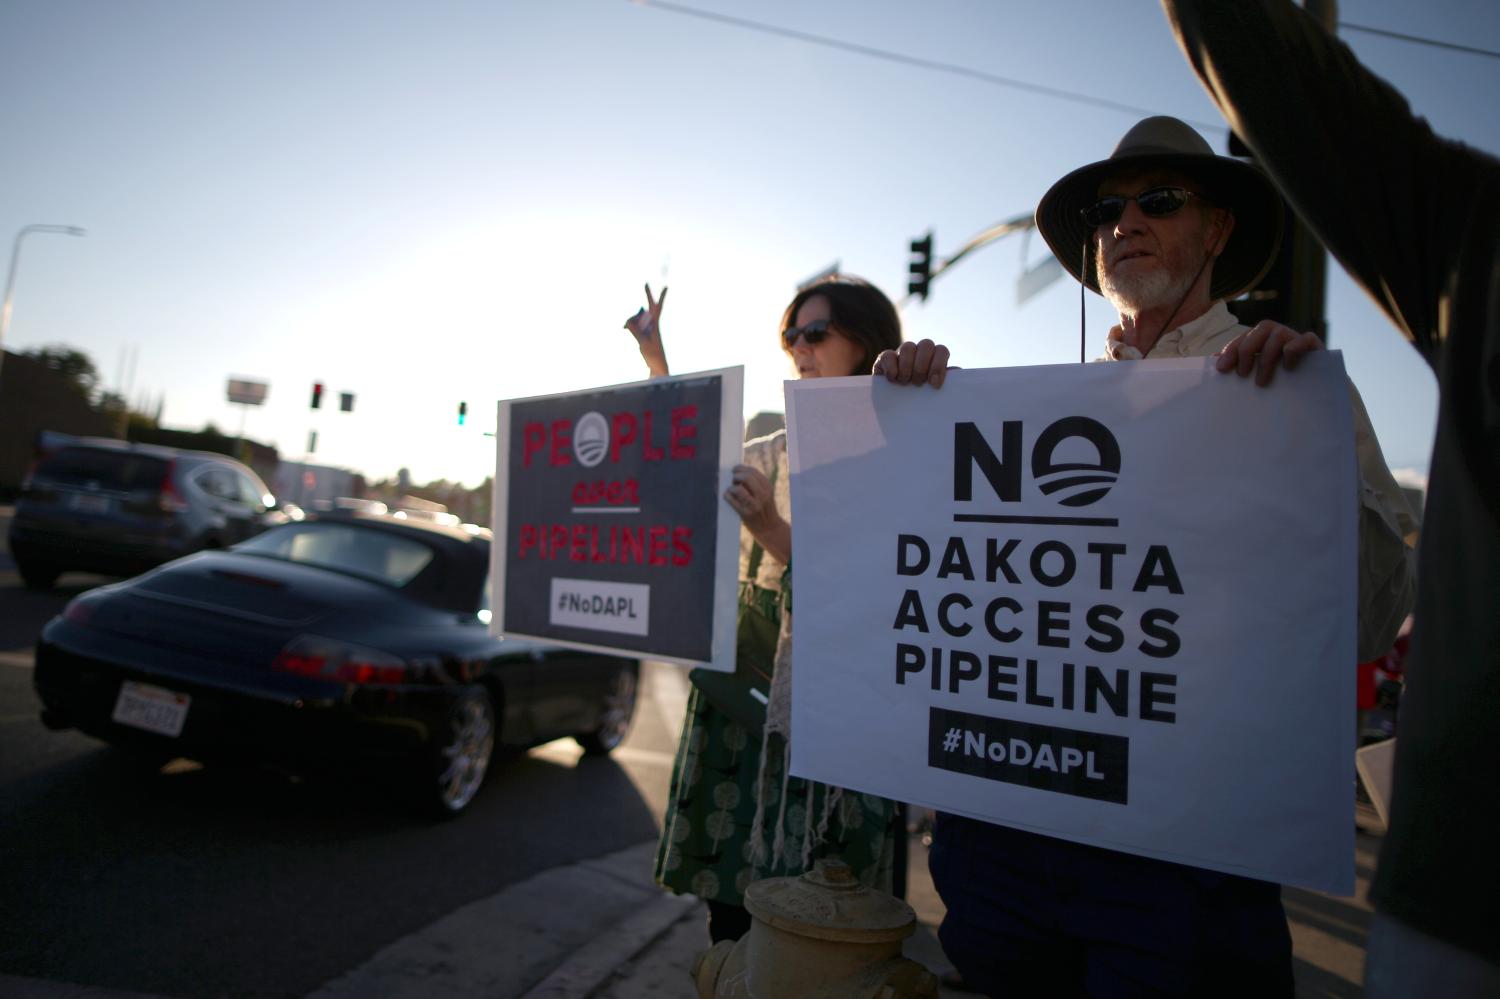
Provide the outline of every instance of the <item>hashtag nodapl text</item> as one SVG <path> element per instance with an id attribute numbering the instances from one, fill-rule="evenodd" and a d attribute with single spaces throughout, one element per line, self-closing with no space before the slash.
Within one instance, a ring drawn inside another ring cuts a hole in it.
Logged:
<path id="1" fill-rule="evenodd" d="M 1128 803 L 1129 740 L 1125 737 L 1015 721 L 934 707 L 929 710 L 928 762 L 931 767 L 1036 789 L 1120 804 Z"/>

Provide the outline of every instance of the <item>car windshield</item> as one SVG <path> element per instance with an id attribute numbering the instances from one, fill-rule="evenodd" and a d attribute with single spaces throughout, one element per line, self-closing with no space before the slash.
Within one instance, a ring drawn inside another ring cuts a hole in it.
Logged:
<path id="1" fill-rule="evenodd" d="M 331 569 L 401 587 L 419 574 L 435 558 L 433 549 L 419 541 L 384 531 L 343 524 L 314 522 L 288 525 L 257 536 L 236 546 L 236 551 L 272 557 Z"/>
<path id="2" fill-rule="evenodd" d="M 37 478 L 63 485 L 86 485 L 93 482 L 101 489 L 124 491 L 158 488 L 164 477 L 167 463 L 158 457 L 122 451 L 68 446 L 40 460 L 34 474 Z"/>

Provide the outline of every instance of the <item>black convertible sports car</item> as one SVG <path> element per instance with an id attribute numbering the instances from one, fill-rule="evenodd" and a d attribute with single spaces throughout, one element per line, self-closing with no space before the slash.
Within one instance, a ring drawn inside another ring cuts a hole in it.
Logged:
<path id="1" fill-rule="evenodd" d="M 633 660 L 491 637 L 487 632 L 489 533 L 361 514 L 328 514 L 273 529 L 229 549 L 190 555 L 134 579 L 82 593 L 46 626 L 38 643 L 34 681 L 49 728 L 71 728 L 163 758 L 233 755 L 299 768 L 329 764 L 398 765 L 405 787 L 437 814 L 456 815 L 470 803 L 484 779 L 496 742 L 523 747 L 570 735 L 591 753 L 607 753 L 622 741 L 633 715 L 639 664 Z"/>

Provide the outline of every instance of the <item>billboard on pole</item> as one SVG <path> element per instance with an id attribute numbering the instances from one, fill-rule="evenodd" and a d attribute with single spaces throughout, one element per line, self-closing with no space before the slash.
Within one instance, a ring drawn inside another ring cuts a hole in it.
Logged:
<path id="1" fill-rule="evenodd" d="M 264 404 L 268 393 L 268 383 L 244 379 L 229 378 L 227 384 L 227 398 L 229 402 L 244 405 L 260 406 Z"/>

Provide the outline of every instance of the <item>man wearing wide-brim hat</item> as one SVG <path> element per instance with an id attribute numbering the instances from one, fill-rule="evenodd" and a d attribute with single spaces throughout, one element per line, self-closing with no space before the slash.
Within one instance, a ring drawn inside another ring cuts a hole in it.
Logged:
<path id="1" fill-rule="evenodd" d="M 939 934 L 946 952 L 970 987 L 995 995 L 1293 995 L 1291 945 L 1278 885 L 1083 845 L 953 815 L 940 815 L 929 860 L 934 882 L 948 909 Z M 1114 304 L 1120 319 L 1105 338 L 1107 360 L 1218 355 L 1217 367 L 1268 384 L 1279 367 L 1289 369 L 1322 341 L 1269 321 L 1247 329 L 1229 311 L 1224 301 L 1255 287 L 1273 261 L 1282 235 L 1283 205 L 1279 195 L 1256 169 L 1232 158 L 1216 156 L 1203 138 L 1178 119 L 1153 116 L 1129 130 L 1109 158 L 1072 171 L 1052 186 L 1037 206 L 1037 226 L 1065 269 Z M 1403 538 L 1416 527 L 1403 496 L 1390 475 L 1360 400 L 1351 385 L 1361 483 L 1358 655 L 1365 660 L 1388 650 L 1413 599 L 1412 560 Z M 897 382 L 941 383 L 948 352 L 939 346 L 907 344 L 877 360 L 876 371 Z"/>
<path id="2" fill-rule="evenodd" d="M 1048 190 L 1037 206 L 1036 225 L 1060 262 L 1076 278 L 1108 299 L 1120 316 L 1104 340 L 1107 360 L 1217 356 L 1216 367 L 1269 384 L 1278 368 L 1292 369 L 1303 355 L 1323 348 L 1320 338 L 1267 320 L 1250 329 L 1236 321 L 1225 302 L 1254 288 L 1272 264 L 1282 240 L 1284 201 L 1257 168 L 1231 157 L 1217 155 L 1197 132 L 1178 119 L 1158 115 L 1139 122 L 1126 133 L 1109 158 L 1071 171 Z M 1412 559 L 1404 539 L 1418 528 L 1403 494 L 1390 474 L 1359 395 L 1350 384 L 1361 482 L 1358 656 L 1362 662 L 1388 652 L 1414 599 Z"/>
<path id="3" fill-rule="evenodd" d="M 1237 326 L 1222 302 L 1253 288 L 1269 268 L 1280 244 L 1284 216 L 1281 199 L 1259 170 L 1232 158 L 1216 156 L 1203 138 L 1178 119 L 1161 116 L 1142 120 L 1127 133 L 1107 159 L 1075 169 L 1053 185 L 1037 206 L 1036 225 L 1067 272 L 1104 296 L 1120 311 L 1120 322 L 1108 340 L 1111 357 L 1132 358 L 1151 354 L 1165 334 L 1192 325 L 1187 334 L 1222 334 Z M 1266 323 L 1255 345 L 1293 357 L 1321 346 L 1318 337 Z M 1205 354 L 1175 335 L 1157 356 L 1192 356 Z M 1211 312 L 1216 316 L 1205 329 L 1201 319 Z"/>

